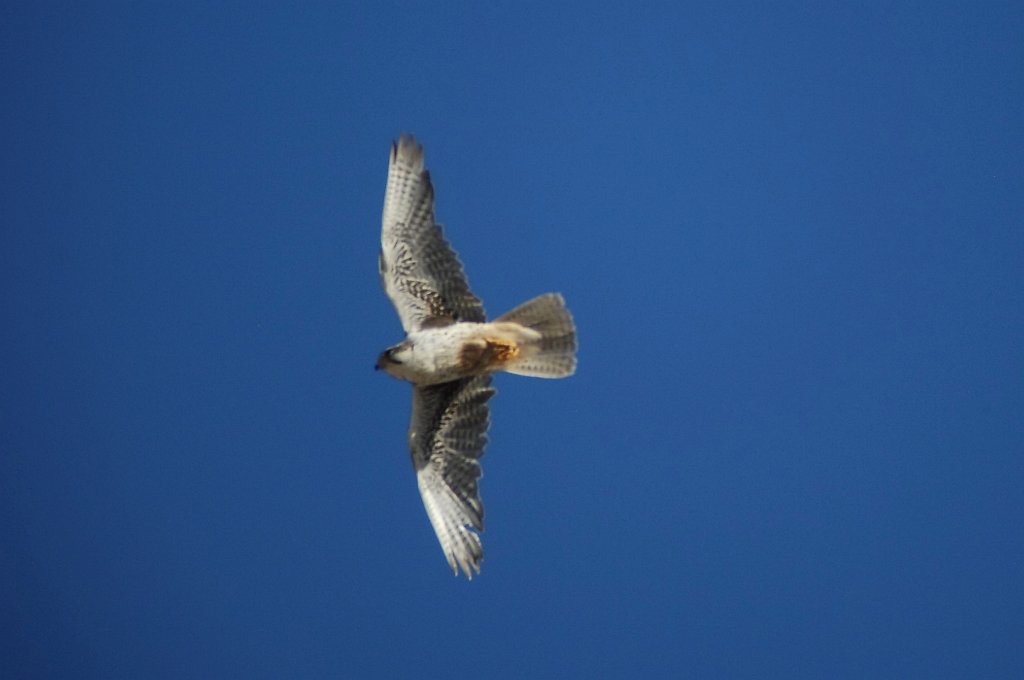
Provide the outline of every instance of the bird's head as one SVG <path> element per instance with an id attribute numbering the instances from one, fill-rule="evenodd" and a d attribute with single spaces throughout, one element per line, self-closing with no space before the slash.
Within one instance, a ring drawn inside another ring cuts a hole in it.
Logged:
<path id="1" fill-rule="evenodd" d="M 412 350 L 412 345 L 406 340 L 399 344 L 388 348 L 381 353 L 375 366 L 375 370 L 384 370 L 389 373 L 401 378 L 402 367 L 407 361 Z"/>

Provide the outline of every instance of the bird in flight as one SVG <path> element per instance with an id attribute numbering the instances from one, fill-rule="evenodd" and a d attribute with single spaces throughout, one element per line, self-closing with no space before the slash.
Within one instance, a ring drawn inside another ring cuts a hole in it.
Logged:
<path id="1" fill-rule="evenodd" d="M 456 576 L 460 567 L 470 580 L 479 571 L 483 555 L 479 533 L 483 531 L 483 508 L 479 493 L 480 462 L 487 440 L 492 373 L 498 371 L 545 378 L 563 378 L 575 372 L 577 343 L 574 323 L 560 294 L 542 294 L 488 323 L 480 300 L 471 292 L 462 265 L 434 219 L 434 194 L 429 174 L 424 168 L 423 148 L 410 136 L 402 136 L 392 144 L 383 211 L 379 267 L 382 285 L 397 311 L 406 339 L 380 353 L 376 368 L 413 384 L 412 412 L 408 434 L 408 445 L 425 509 L 449 564 Z"/>

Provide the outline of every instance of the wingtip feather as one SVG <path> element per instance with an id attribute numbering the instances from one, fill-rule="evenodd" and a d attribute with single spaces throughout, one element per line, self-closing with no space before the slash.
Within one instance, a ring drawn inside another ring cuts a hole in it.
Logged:
<path id="1" fill-rule="evenodd" d="M 390 164 L 400 163 L 404 164 L 418 172 L 423 170 L 424 166 L 424 153 L 422 144 L 417 143 L 414 134 L 402 132 L 398 139 L 392 142 Z"/>

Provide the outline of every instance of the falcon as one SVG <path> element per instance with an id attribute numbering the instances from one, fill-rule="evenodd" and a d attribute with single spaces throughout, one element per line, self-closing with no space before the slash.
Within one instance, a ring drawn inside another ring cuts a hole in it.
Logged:
<path id="1" fill-rule="evenodd" d="M 481 301 L 471 292 L 462 265 L 434 219 L 434 194 L 421 145 L 405 134 L 392 144 L 383 211 L 379 268 L 382 285 L 397 312 L 405 332 L 404 340 L 381 353 L 375 367 L 412 384 L 412 411 L 407 441 L 425 509 L 450 567 L 457 576 L 460 568 L 469 579 L 481 570 L 484 509 L 480 497 L 481 459 L 485 448 L 489 423 L 488 402 L 495 393 L 490 374 L 500 371 L 534 377 L 563 378 L 575 372 L 577 343 L 574 322 L 560 294 L 542 294 L 488 323 Z"/>

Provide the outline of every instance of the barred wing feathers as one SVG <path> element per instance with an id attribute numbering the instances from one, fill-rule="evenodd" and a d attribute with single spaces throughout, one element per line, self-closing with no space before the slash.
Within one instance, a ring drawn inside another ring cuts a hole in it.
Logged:
<path id="1" fill-rule="evenodd" d="M 392 145 L 382 221 L 381 250 L 379 264 L 382 285 L 394 305 L 406 332 L 427 326 L 460 321 L 486 321 L 482 303 L 470 290 L 463 268 L 456 254 L 444 237 L 441 228 L 434 220 L 434 195 L 429 173 L 425 170 L 423 148 L 410 136 L 403 136 Z"/>
<path id="2" fill-rule="evenodd" d="M 479 532 L 483 531 L 483 506 L 480 499 L 478 483 L 482 473 L 479 461 L 487 442 L 486 432 L 489 426 L 488 400 L 495 394 L 489 374 L 438 385 L 413 388 L 413 408 L 408 438 L 411 456 L 424 506 L 450 566 L 457 576 L 460 567 L 470 580 L 475 572 L 479 573 L 483 553 Z"/>

